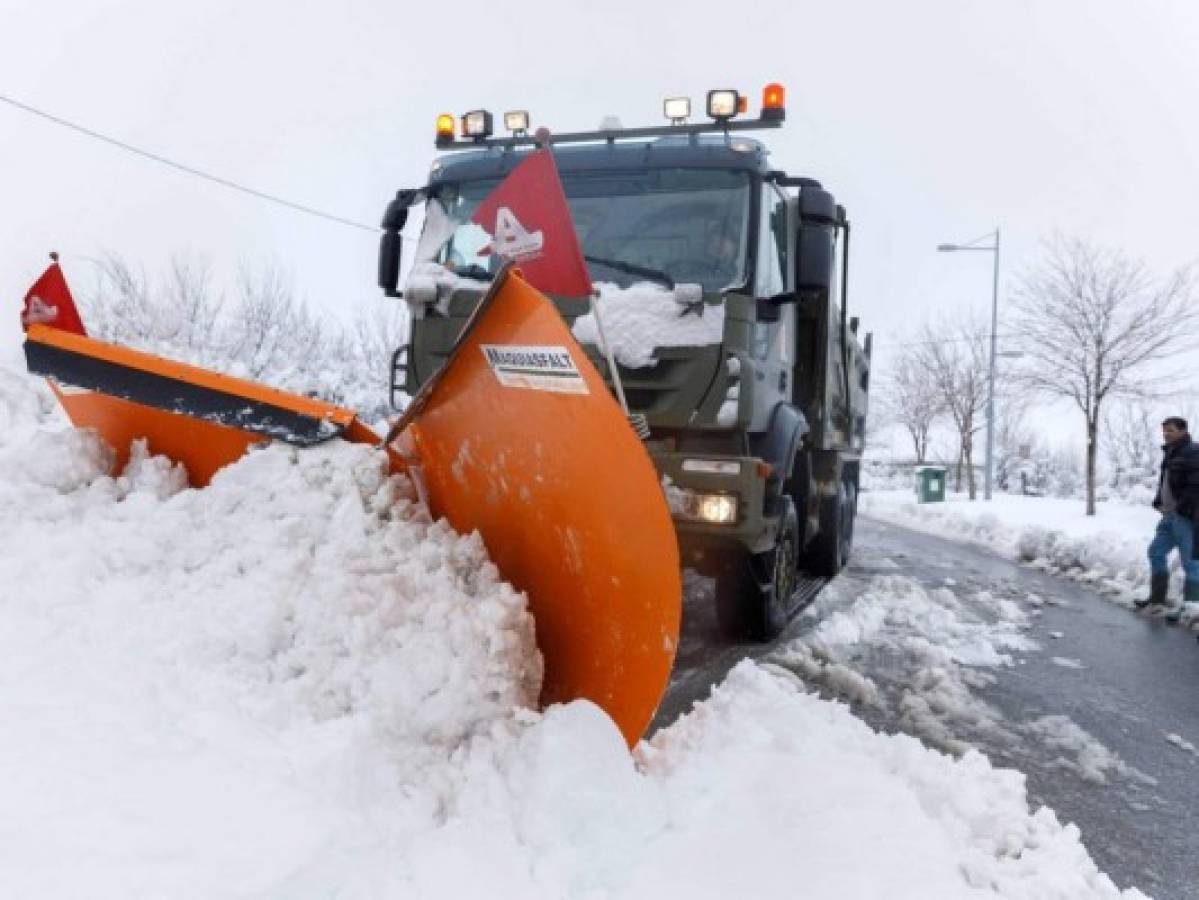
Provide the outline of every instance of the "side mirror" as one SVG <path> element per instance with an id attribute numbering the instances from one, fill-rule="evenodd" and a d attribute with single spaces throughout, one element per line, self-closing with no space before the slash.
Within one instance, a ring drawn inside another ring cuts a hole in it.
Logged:
<path id="1" fill-rule="evenodd" d="M 834 230 L 837 219 L 837 208 L 831 193 L 818 188 L 806 187 L 801 191 L 800 202 L 801 223 L 798 231 L 796 253 L 796 290 L 802 294 L 815 293 L 826 297 L 832 286 L 834 266 Z"/>
<path id="2" fill-rule="evenodd" d="M 398 286 L 402 254 L 402 237 L 400 233 L 407 222 L 409 209 L 417 199 L 417 192 L 409 190 L 401 190 L 389 204 L 384 214 L 382 222 L 383 233 L 380 242 L 378 269 L 378 284 L 386 296 L 393 297 L 401 296 Z"/>
<path id="3" fill-rule="evenodd" d="M 380 240 L 380 245 L 378 267 L 378 284 L 386 297 L 400 297 L 401 293 L 398 288 L 402 250 L 402 237 L 398 231 L 384 231 Z"/>

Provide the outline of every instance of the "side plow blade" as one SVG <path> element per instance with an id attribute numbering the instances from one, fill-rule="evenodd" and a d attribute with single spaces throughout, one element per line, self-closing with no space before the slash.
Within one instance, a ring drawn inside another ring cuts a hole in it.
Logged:
<path id="1" fill-rule="evenodd" d="M 379 438 L 349 410 L 44 325 L 31 325 L 26 333 L 25 352 L 29 372 L 49 377 L 51 386 L 75 427 L 95 429 L 116 450 L 118 471 L 126 464 L 131 440 L 144 438 L 151 452 L 185 464 L 192 486 L 205 487 L 217 470 L 239 459 L 251 445 L 275 438 L 306 447 L 337 437 L 376 444 Z"/>
<path id="2" fill-rule="evenodd" d="M 608 711 L 631 746 L 641 737 L 666 689 L 678 639 L 681 605 L 679 558 L 673 526 L 654 467 L 601 378 L 583 354 L 552 304 L 512 269 L 501 271 L 441 371 L 428 383 L 388 437 L 391 468 L 413 476 L 433 512 L 462 532 L 479 531 L 503 577 L 528 595 L 545 664 L 543 704 L 587 698 Z M 348 410 L 35 323 L 28 328 L 25 349 L 30 372 L 45 375 L 75 426 L 95 428 L 117 451 L 123 467 L 131 440 L 145 437 L 151 451 L 185 464 L 193 485 L 204 486 L 218 469 L 238 459 L 250 445 L 273 438 L 304 446 L 335 438 L 378 444 L 380 439 Z"/>

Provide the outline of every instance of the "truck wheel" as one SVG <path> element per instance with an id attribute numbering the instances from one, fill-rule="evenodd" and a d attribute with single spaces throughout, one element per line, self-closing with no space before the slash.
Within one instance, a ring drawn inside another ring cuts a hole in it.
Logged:
<path id="1" fill-rule="evenodd" d="M 717 618 L 723 633 L 730 638 L 766 641 L 778 635 L 786 624 L 796 586 L 799 532 L 797 515 L 791 497 L 784 496 L 777 542 L 772 550 L 757 554 L 731 554 L 717 573 L 715 589 Z"/>
<path id="2" fill-rule="evenodd" d="M 822 498 L 819 516 L 819 531 L 807 547 L 803 562 L 804 568 L 812 574 L 819 576 L 830 577 L 837 575 L 845 564 L 852 539 L 853 513 L 844 481 L 838 483 L 838 490 L 834 496 Z"/>

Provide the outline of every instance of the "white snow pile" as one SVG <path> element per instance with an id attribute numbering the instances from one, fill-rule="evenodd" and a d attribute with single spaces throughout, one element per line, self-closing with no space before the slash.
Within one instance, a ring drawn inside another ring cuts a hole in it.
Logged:
<path id="1" fill-rule="evenodd" d="M 625 289 L 610 283 L 596 284 L 599 294 L 596 302 L 602 322 L 603 333 L 616 361 L 627 368 L 646 368 L 655 365 L 654 349 L 664 347 L 705 346 L 722 343 L 724 328 L 724 308 L 722 304 L 698 304 L 693 309 L 677 302 L 672 291 L 652 283 L 639 283 Z M 581 343 L 601 346 L 599 329 L 594 315 L 589 312 L 576 319 L 572 328 L 575 338 Z"/>
<path id="2" fill-rule="evenodd" d="M 971 752 L 956 760 L 907 737 L 877 734 L 840 704 L 821 700 L 780 669 L 742 662 L 704 704 L 629 755 L 617 728 L 597 707 L 583 701 L 534 712 L 540 665 L 524 598 L 501 580 L 478 539 L 431 522 L 404 479 L 387 476 L 372 449 L 336 443 L 302 452 L 277 445 L 253 452 L 200 491 L 186 489 L 178 467 L 140 451 L 120 478 L 105 475 L 112 453 L 91 434 L 37 422 L 46 409 L 30 381 L 4 373 L 0 385 L 0 496 L 0 712 L 0 894 L 25 897 L 429 897 L 564 898 L 654 897 L 1027 898 L 1142 897 L 1099 874 L 1076 832 L 1044 808 L 1030 814 L 1022 776 Z M 949 653 L 977 657 L 980 649 L 964 634 Z"/>
<path id="3" fill-rule="evenodd" d="M 943 503 L 917 504 L 911 491 L 866 491 L 860 494 L 860 510 L 870 517 L 960 541 L 978 544 L 1034 567 L 1092 585 L 1110 600 L 1127 606 L 1144 590 L 1149 577 L 1145 550 L 1160 516 L 1148 506 L 1131 506 L 1115 502 L 1099 503 L 1097 516 L 1087 518 L 1082 500 L 995 494 L 991 502 L 971 501 L 952 495 Z M 1177 593 L 1181 593 L 1182 576 L 1176 557 L 1172 557 Z"/>

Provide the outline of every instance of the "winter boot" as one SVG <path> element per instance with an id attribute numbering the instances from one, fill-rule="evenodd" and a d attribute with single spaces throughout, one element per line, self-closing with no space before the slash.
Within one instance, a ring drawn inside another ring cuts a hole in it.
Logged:
<path id="1" fill-rule="evenodd" d="M 1169 574 L 1152 574 L 1150 584 L 1150 592 L 1149 597 L 1135 600 L 1133 604 L 1136 609 L 1158 609 L 1166 605 L 1167 599 L 1167 593 L 1169 582 Z"/>
<path id="2" fill-rule="evenodd" d="M 1165 615 L 1165 619 L 1171 623 L 1186 622 L 1193 625 L 1199 618 L 1199 581 L 1187 580 L 1184 584 L 1184 592 L 1182 604 L 1176 608 L 1171 610 Z"/>
<path id="3" fill-rule="evenodd" d="M 1193 623 L 1199 615 L 1199 581 L 1187 580 L 1184 584 L 1183 604 L 1171 610 L 1165 615 L 1165 619 L 1173 624 L 1185 621 Z"/>

